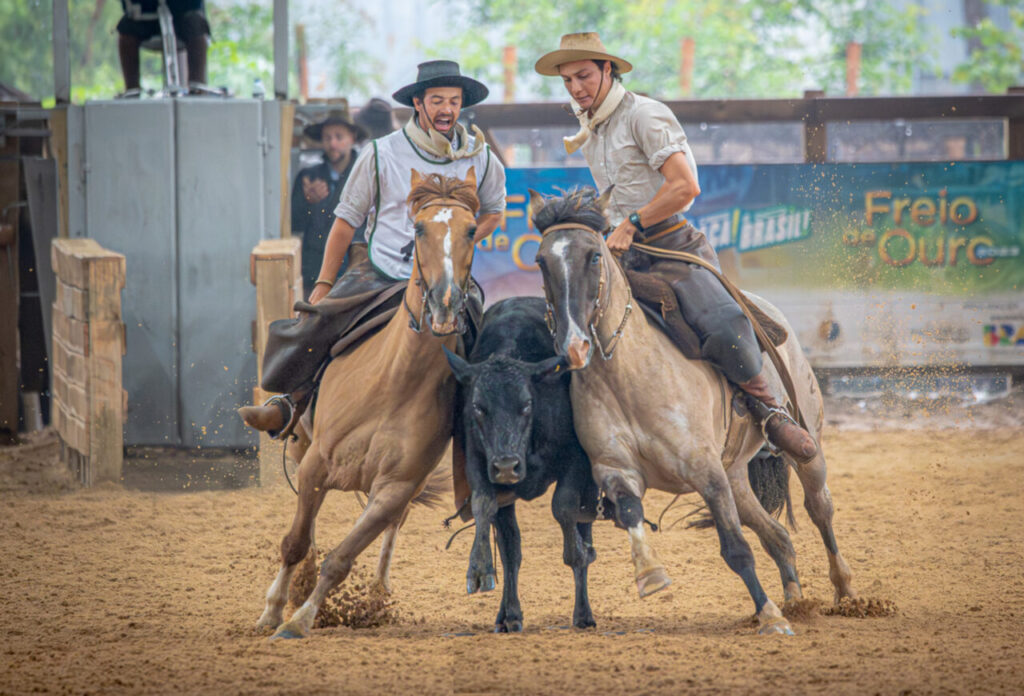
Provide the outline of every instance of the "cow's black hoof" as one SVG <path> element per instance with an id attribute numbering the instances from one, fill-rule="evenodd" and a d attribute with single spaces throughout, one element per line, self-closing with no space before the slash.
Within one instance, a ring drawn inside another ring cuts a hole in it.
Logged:
<path id="1" fill-rule="evenodd" d="M 479 591 L 484 592 L 493 591 L 497 585 L 494 573 L 490 573 L 481 577 L 471 573 L 467 578 L 467 594 L 473 594 Z"/>
<path id="2" fill-rule="evenodd" d="M 578 629 L 585 629 L 596 628 L 596 623 L 591 615 L 587 617 L 579 618 L 574 618 L 573 626 Z"/>

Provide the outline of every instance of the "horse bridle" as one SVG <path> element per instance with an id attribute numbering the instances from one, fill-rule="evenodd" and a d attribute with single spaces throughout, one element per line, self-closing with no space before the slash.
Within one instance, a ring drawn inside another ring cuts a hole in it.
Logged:
<path id="1" fill-rule="evenodd" d="M 606 361 L 612 358 L 633 309 L 633 298 L 630 286 L 627 282 L 627 301 L 621 321 L 609 340 L 607 351 L 602 343 L 593 318 L 588 323 L 589 330 L 602 358 Z M 594 302 L 594 314 L 598 326 L 602 322 L 606 307 L 602 305 L 601 298 L 604 292 L 605 284 L 605 270 L 602 262 L 599 278 L 598 290 Z M 542 237 L 551 232 L 564 229 L 583 229 L 601 237 L 601 233 L 588 226 L 578 223 L 559 223 L 546 228 L 542 232 Z M 546 285 L 543 285 L 546 306 L 545 321 L 553 339 L 555 335 L 553 308 Z"/>
<path id="2" fill-rule="evenodd" d="M 418 334 L 423 333 L 423 323 L 427 305 L 426 301 L 428 290 L 425 286 L 416 240 L 414 235 L 414 257 L 416 265 L 417 276 L 415 282 L 416 286 L 421 289 L 421 307 L 418 319 L 413 313 L 407 302 L 407 296 L 403 293 L 402 304 L 409 317 L 409 328 Z M 451 198 L 443 198 L 429 201 L 418 208 L 416 213 L 430 207 L 459 207 L 468 211 L 475 216 L 473 209 L 467 203 Z M 468 297 L 469 286 L 471 277 L 467 270 L 465 281 L 460 286 L 464 295 Z M 465 303 L 459 312 L 459 321 L 463 323 L 466 310 Z"/>

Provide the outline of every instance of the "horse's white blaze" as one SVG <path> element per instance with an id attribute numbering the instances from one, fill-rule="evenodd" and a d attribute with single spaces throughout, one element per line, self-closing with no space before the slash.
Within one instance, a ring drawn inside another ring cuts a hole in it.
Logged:
<path id="1" fill-rule="evenodd" d="M 559 239 L 551 245 L 551 251 L 562 268 L 562 274 L 564 285 L 562 292 L 562 301 L 564 305 L 564 312 L 570 324 L 568 334 L 575 334 L 587 336 L 586 332 L 577 324 L 574 317 L 572 317 L 568 310 L 568 299 L 570 295 L 569 279 L 569 275 L 567 267 L 567 257 L 569 250 L 569 239 Z"/>
<path id="2" fill-rule="evenodd" d="M 439 209 L 433 219 L 434 222 L 445 223 L 447 230 L 443 243 L 444 259 L 444 268 L 446 281 L 448 286 L 447 295 L 451 294 L 451 285 L 454 281 L 454 268 L 452 256 L 452 233 L 450 221 L 453 215 L 452 209 L 447 207 Z"/>

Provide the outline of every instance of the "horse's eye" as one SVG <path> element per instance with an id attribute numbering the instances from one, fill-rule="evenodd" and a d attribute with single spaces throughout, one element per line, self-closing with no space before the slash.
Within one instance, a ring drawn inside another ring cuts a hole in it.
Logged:
<path id="1" fill-rule="evenodd" d="M 472 226 L 474 227 L 469 228 L 467 232 L 468 238 L 472 240 L 475 236 L 477 230 L 477 226 Z"/>
<path id="2" fill-rule="evenodd" d="M 474 404 L 473 407 L 474 414 L 479 417 L 483 417 L 486 413 L 483 407 L 478 404 Z"/>
<path id="3" fill-rule="evenodd" d="M 599 263 L 601 259 L 602 255 L 600 252 L 595 252 L 591 259 L 591 264 L 595 265 Z"/>
<path id="4" fill-rule="evenodd" d="M 531 412 L 532 408 L 531 404 L 527 403 L 521 409 L 521 414 L 523 415 L 527 415 Z"/>
<path id="5" fill-rule="evenodd" d="M 422 237 L 425 233 L 425 226 L 421 223 L 416 223 L 414 226 L 414 232 L 417 237 Z"/>

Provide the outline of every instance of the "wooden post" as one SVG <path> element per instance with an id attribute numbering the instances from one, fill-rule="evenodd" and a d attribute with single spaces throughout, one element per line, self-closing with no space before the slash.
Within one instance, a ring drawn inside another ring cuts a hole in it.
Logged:
<path id="1" fill-rule="evenodd" d="M 18 359 L 19 335 L 18 331 L 19 299 L 19 264 L 18 241 L 20 161 L 19 137 L 0 137 L 0 444 L 10 444 L 16 441 L 18 429 L 19 366 Z M 0 124 L 4 133 L 15 124 L 16 117 L 13 110 L 0 113 Z"/>
<path id="2" fill-rule="evenodd" d="M 825 163 L 827 158 L 827 136 L 826 125 L 821 119 L 816 105 L 812 101 L 807 110 L 808 115 L 804 123 L 804 155 L 806 163 Z M 804 94 L 804 100 L 811 100 L 824 97 L 824 90 L 806 90 Z"/>
<path id="3" fill-rule="evenodd" d="M 504 46 L 503 55 L 504 83 L 504 103 L 511 103 L 515 101 L 515 88 L 517 68 L 517 49 L 515 45 Z"/>
<path id="4" fill-rule="evenodd" d="M 272 395 L 261 390 L 263 360 L 269 325 L 272 321 L 292 317 L 294 302 L 303 297 L 301 273 L 301 240 L 295 236 L 284 239 L 263 240 L 254 248 L 250 258 L 250 280 L 257 288 L 257 317 L 253 333 L 254 349 L 257 354 L 258 383 L 253 395 L 254 403 L 261 404 Z M 272 439 L 264 433 L 260 433 L 259 460 L 261 486 L 270 486 L 284 482 L 281 467 L 282 443 Z"/>
<path id="5" fill-rule="evenodd" d="M 1007 145 L 1006 149 L 1007 153 L 1007 158 L 1011 160 L 1024 160 L 1024 118 L 1020 117 L 1012 118 L 1008 118 L 1006 137 Z M 1014 86 L 1007 89 L 1008 94 L 1016 96 L 1021 99 L 1024 99 L 1024 86 Z"/>
<path id="6" fill-rule="evenodd" d="M 691 37 L 686 37 L 681 40 L 680 87 L 682 97 L 689 97 L 692 93 L 695 47 L 695 40 Z"/>
<path id="7" fill-rule="evenodd" d="M 56 291 L 52 314 L 52 341 L 53 355 L 51 370 L 53 404 L 51 418 L 61 441 L 62 458 L 83 485 L 89 486 L 102 481 L 120 482 L 122 476 L 125 403 L 122 375 L 122 362 L 125 346 L 121 309 L 121 292 L 125 285 L 125 256 L 102 248 L 92 238 L 53 239 L 51 250 L 51 261 L 56 277 Z"/>
<path id="8" fill-rule="evenodd" d="M 861 64 L 861 51 L 862 47 L 861 43 L 852 41 L 847 44 L 846 51 L 846 96 L 856 96 L 859 90 L 858 86 Z"/>
<path id="9" fill-rule="evenodd" d="M 300 103 L 305 103 L 308 98 L 308 73 L 307 50 L 305 35 L 305 29 L 303 24 L 296 24 L 295 29 L 298 67 L 299 87 L 299 97 Z"/>

